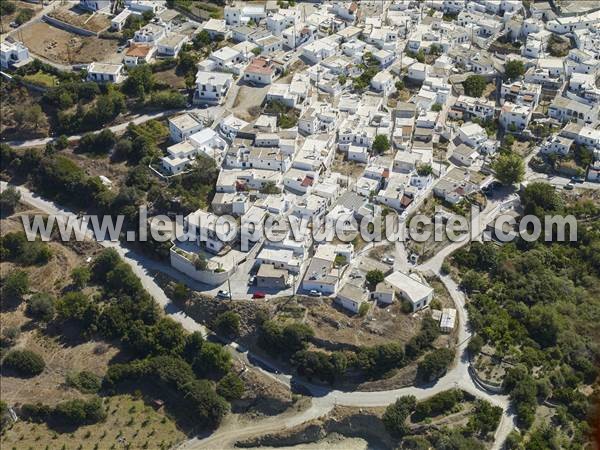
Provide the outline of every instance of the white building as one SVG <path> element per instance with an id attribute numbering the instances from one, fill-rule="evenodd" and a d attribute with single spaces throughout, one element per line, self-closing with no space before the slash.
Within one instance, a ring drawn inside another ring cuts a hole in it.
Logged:
<path id="1" fill-rule="evenodd" d="M 522 131 L 527 127 L 531 119 L 533 110 L 529 107 L 524 105 L 519 105 L 509 102 L 505 102 L 501 109 L 499 120 L 500 125 L 504 128 L 509 130 L 513 129 L 516 131 Z"/>
<path id="2" fill-rule="evenodd" d="M 233 82 L 233 75 L 229 73 L 198 71 L 196 75 L 196 82 L 197 88 L 194 95 L 194 103 L 216 103 L 218 104 L 223 102 L 227 92 Z"/>
<path id="3" fill-rule="evenodd" d="M 203 129 L 204 125 L 191 115 L 187 113 L 168 119 L 171 140 L 177 143 L 187 139 L 191 135 Z"/>
<path id="4" fill-rule="evenodd" d="M 246 68 L 244 72 L 244 80 L 262 85 L 266 85 L 270 84 L 274 81 L 276 72 L 275 67 L 272 61 L 263 57 L 255 57 Z"/>
<path id="5" fill-rule="evenodd" d="M 371 86 L 375 91 L 383 93 L 386 96 L 390 94 L 395 91 L 394 79 L 392 75 L 389 71 L 383 71 L 378 73 L 371 79 Z"/>
<path id="6" fill-rule="evenodd" d="M 188 37 L 180 34 L 173 33 L 168 36 L 164 37 L 157 42 L 157 50 L 159 55 L 173 58 L 177 56 L 181 50 L 184 44 L 188 41 Z"/>
<path id="7" fill-rule="evenodd" d="M 126 78 L 123 64 L 112 64 L 93 62 L 89 64 L 87 71 L 87 80 L 102 83 L 120 83 Z"/>
<path id="8" fill-rule="evenodd" d="M 450 333 L 454 330 L 456 322 L 456 313 L 457 315 L 456 309 L 452 308 L 443 308 L 440 321 L 440 328 L 443 333 Z"/>
<path id="9" fill-rule="evenodd" d="M 29 61 L 30 57 L 28 49 L 25 45 L 20 42 L 12 42 L 4 41 L 0 43 L 0 66 L 4 69 L 20 65 Z"/>
<path id="10" fill-rule="evenodd" d="M 102 10 L 110 8 L 111 0 L 79 0 L 79 7 L 91 11 L 95 11 Z"/>
<path id="11" fill-rule="evenodd" d="M 405 299 L 409 301 L 414 312 L 428 306 L 432 299 L 434 290 L 423 282 L 417 274 L 411 274 L 409 275 L 398 271 L 396 271 L 386 277 L 385 281 L 393 287 Z"/>
<path id="12" fill-rule="evenodd" d="M 357 314 L 359 311 L 362 304 L 366 302 L 368 295 L 365 290 L 351 283 L 346 283 L 339 291 L 336 296 L 335 302 L 352 313 Z"/>
<path id="13" fill-rule="evenodd" d="M 473 148 L 477 148 L 486 141 L 488 137 L 486 131 L 481 126 L 477 124 L 472 122 L 468 122 L 461 126 L 459 130 L 459 136 L 462 142 Z"/>

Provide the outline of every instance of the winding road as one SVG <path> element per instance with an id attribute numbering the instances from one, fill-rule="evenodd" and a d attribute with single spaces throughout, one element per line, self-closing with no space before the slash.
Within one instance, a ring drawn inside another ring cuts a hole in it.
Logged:
<path id="1" fill-rule="evenodd" d="M 515 418 L 509 409 L 509 400 L 507 396 L 491 394 L 480 387 L 470 376 L 467 346 L 470 335 L 464 295 L 454 281 L 449 276 L 441 274 L 440 269 L 445 257 L 468 243 L 468 238 L 450 245 L 426 262 L 414 269 L 424 272 L 432 272 L 438 275 L 450 294 L 456 306 L 459 326 L 457 355 L 453 367 L 441 378 L 433 384 L 424 386 L 414 386 L 391 390 L 372 392 L 346 392 L 301 382 L 313 395 L 311 407 L 303 411 L 258 421 L 250 425 L 217 431 L 207 438 L 194 438 L 184 443 L 181 448 L 192 449 L 223 448 L 232 444 L 237 440 L 259 434 L 277 431 L 287 427 L 292 427 L 324 415 L 336 405 L 363 407 L 385 406 L 393 402 L 398 397 L 405 395 L 413 395 L 420 400 L 449 389 L 459 388 L 502 408 L 503 412 L 501 422 L 495 434 L 494 448 L 500 448 L 506 437 L 515 426 Z M 206 335 L 208 330 L 181 311 L 174 305 L 154 279 L 153 272 L 159 270 L 170 274 L 174 270 L 166 265 L 152 260 L 123 246 L 120 242 L 100 241 L 100 245 L 107 248 L 114 248 L 140 279 L 144 287 L 164 309 L 169 316 L 180 323 L 189 331 L 199 331 Z M 76 217 L 74 213 L 38 196 L 24 187 L 14 186 L 21 194 L 21 200 L 42 211 L 56 216 L 56 220 L 65 221 L 69 216 Z M 499 201 L 490 203 L 482 215 L 482 223 L 489 223 L 501 210 Z M 289 387 L 291 383 L 291 375 L 275 375 L 261 368 L 260 364 L 255 366 L 259 371 Z M 248 358 L 248 365 L 254 360 L 263 363 L 256 355 L 237 354 L 237 358 Z M 2 180 L 0 190 L 5 190 L 8 184 Z M 94 239 L 92 232 L 88 230 L 87 237 Z M 268 368 L 270 363 L 263 362 Z"/>

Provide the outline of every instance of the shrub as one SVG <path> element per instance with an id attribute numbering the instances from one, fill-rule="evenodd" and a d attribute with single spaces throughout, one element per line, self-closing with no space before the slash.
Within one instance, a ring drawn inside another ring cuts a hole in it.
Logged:
<path id="1" fill-rule="evenodd" d="M 13 350 L 4 358 L 2 365 L 13 370 L 21 376 L 27 377 L 31 377 L 41 374 L 45 367 L 45 363 L 42 357 L 32 351 L 26 350 Z"/>
<path id="2" fill-rule="evenodd" d="M 409 432 L 409 428 L 406 423 L 406 419 L 414 409 L 416 405 L 416 400 L 414 396 L 403 396 L 398 399 L 392 404 L 387 407 L 382 417 L 382 420 L 387 431 L 394 436 L 398 437 L 402 437 Z"/>
<path id="3" fill-rule="evenodd" d="M 91 278 L 91 272 L 89 268 L 85 266 L 81 266 L 73 269 L 71 273 L 71 277 L 73 281 L 73 283 L 76 288 L 81 289 L 85 287 Z"/>
<path id="4" fill-rule="evenodd" d="M 457 389 L 450 390 L 441 392 L 428 399 L 418 403 L 415 412 L 415 418 L 420 421 L 428 417 L 434 417 L 448 411 L 449 413 L 452 408 L 463 400 L 463 392 Z"/>
<path id="5" fill-rule="evenodd" d="M 101 398 L 94 397 L 89 400 L 76 399 L 67 401 L 60 403 L 54 408 L 53 415 L 59 420 L 71 426 L 77 426 L 85 424 L 91 424 L 103 421 L 106 417 L 106 412 L 103 406 Z"/>
<path id="6" fill-rule="evenodd" d="M 22 270 L 15 270 L 8 275 L 3 281 L 2 294 L 7 299 L 21 302 L 23 295 L 27 293 L 29 289 L 29 281 L 28 274 Z"/>
<path id="7" fill-rule="evenodd" d="M 364 302 L 360 305 L 359 310 L 359 312 L 358 313 L 360 317 L 365 317 L 369 310 L 370 306 L 368 302 Z"/>
<path id="8" fill-rule="evenodd" d="M 34 318 L 43 322 L 48 322 L 52 320 L 55 314 L 54 297 L 47 293 L 36 293 L 27 302 L 27 306 L 26 311 L 29 316 Z"/>
<path id="9" fill-rule="evenodd" d="M 215 328 L 220 332 L 228 336 L 237 335 L 239 334 L 240 320 L 240 315 L 232 311 L 226 311 L 218 316 L 215 321 Z"/>
<path id="10" fill-rule="evenodd" d="M 454 359 L 454 352 L 450 349 L 444 348 L 434 350 L 425 356 L 425 358 L 418 364 L 418 372 L 421 377 L 426 380 L 431 381 L 444 375 L 447 369 Z"/>
<path id="11" fill-rule="evenodd" d="M 372 146 L 373 150 L 374 151 L 378 154 L 382 154 L 390 148 L 390 143 L 388 137 L 385 135 L 378 135 L 374 138 Z"/>
<path id="12" fill-rule="evenodd" d="M 464 81 L 463 85 L 466 95 L 474 97 L 481 97 L 486 87 L 487 83 L 484 77 L 480 75 L 471 75 Z"/>
<path id="13" fill-rule="evenodd" d="M 367 272 L 366 276 L 366 280 L 373 289 L 378 283 L 379 283 L 383 281 L 385 277 L 384 276 L 383 272 L 381 270 L 376 269 L 368 272 Z"/>
<path id="14" fill-rule="evenodd" d="M 221 396 L 228 400 L 233 400 L 240 399 L 244 392 L 244 385 L 241 379 L 234 373 L 231 372 L 226 375 L 217 383 L 216 392 Z"/>
<path id="15" fill-rule="evenodd" d="M 98 376 L 91 372 L 87 371 L 83 371 L 78 373 L 74 373 L 67 375 L 66 381 L 67 385 L 71 386 L 83 393 L 95 393 L 99 391 L 101 386 L 101 380 Z"/>
<path id="16" fill-rule="evenodd" d="M 16 207 L 20 200 L 21 196 L 20 192 L 10 185 L 7 189 L 0 193 L 0 212 L 4 215 L 9 215 L 13 213 Z"/>

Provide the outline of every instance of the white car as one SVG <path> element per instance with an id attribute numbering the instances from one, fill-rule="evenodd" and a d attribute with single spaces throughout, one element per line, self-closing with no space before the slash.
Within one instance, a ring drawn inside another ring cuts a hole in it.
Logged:
<path id="1" fill-rule="evenodd" d="M 219 290 L 217 294 L 217 297 L 223 299 L 231 299 L 231 293 L 227 291 L 221 290 Z"/>
<path id="2" fill-rule="evenodd" d="M 248 285 L 251 286 L 253 286 L 254 285 L 256 280 L 256 276 L 251 276 L 248 281 Z"/>
<path id="3" fill-rule="evenodd" d="M 321 297 L 322 295 L 322 293 L 316 290 L 310 290 L 309 293 L 310 296 L 315 297 Z"/>
<path id="4" fill-rule="evenodd" d="M 383 262 L 387 264 L 394 264 L 395 260 L 395 258 L 390 256 L 383 258 Z"/>

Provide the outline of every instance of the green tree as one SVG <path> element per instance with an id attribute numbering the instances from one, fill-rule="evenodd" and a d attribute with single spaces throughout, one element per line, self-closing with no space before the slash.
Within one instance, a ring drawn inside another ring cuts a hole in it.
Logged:
<path id="1" fill-rule="evenodd" d="M 382 420 L 387 431 L 394 436 L 401 438 L 409 432 L 409 428 L 406 422 L 407 417 L 414 411 L 416 404 L 416 400 L 414 396 L 404 396 L 399 398 L 392 404 L 387 407 L 382 417 Z"/>
<path id="2" fill-rule="evenodd" d="M 71 278 L 74 286 L 79 289 L 83 289 L 91 279 L 91 272 L 89 268 L 85 266 L 81 266 L 74 268 L 71 272 Z"/>
<path id="3" fill-rule="evenodd" d="M 525 72 L 525 68 L 523 62 L 519 60 L 510 60 L 506 63 L 505 70 L 505 76 L 510 80 L 515 79 L 520 76 L 522 76 Z"/>
<path id="4" fill-rule="evenodd" d="M 471 75 L 464 81 L 463 85 L 465 92 L 465 94 L 473 97 L 477 97 L 477 98 L 481 97 L 485 89 L 487 84 L 486 80 L 483 76 L 479 75 Z"/>
<path id="5" fill-rule="evenodd" d="M 29 350 L 13 350 L 7 354 L 2 363 L 3 366 L 13 370 L 22 377 L 31 377 L 41 374 L 45 367 L 45 362 L 41 356 Z"/>
<path id="6" fill-rule="evenodd" d="M 34 318 L 43 322 L 49 322 L 53 319 L 55 312 L 54 304 L 55 300 L 53 296 L 47 293 L 35 293 L 27 302 L 27 306 L 26 311 L 29 316 Z"/>
<path id="7" fill-rule="evenodd" d="M 220 345 L 210 342 L 204 342 L 197 357 L 193 362 L 192 366 L 197 375 L 204 378 L 205 376 L 218 378 L 223 376 L 231 369 L 232 363 L 231 355 Z"/>
<path id="8" fill-rule="evenodd" d="M 241 398 L 244 392 L 244 385 L 242 381 L 239 376 L 232 372 L 227 374 L 217 383 L 216 392 L 221 396 L 228 400 L 236 400 Z"/>
<path id="9" fill-rule="evenodd" d="M 479 354 L 482 348 L 485 343 L 482 337 L 478 335 L 473 335 L 469 342 L 467 347 L 472 356 Z"/>
<path id="10" fill-rule="evenodd" d="M 183 283 L 176 283 L 173 289 L 173 298 L 177 301 L 179 302 L 187 300 L 189 298 L 190 292 L 189 288 Z"/>
<path id="11" fill-rule="evenodd" d="M 20 270 L 14 270 L 3 280 L 2 291 L 2 295 L 8 299 L 14 301 L 21 301 L 23 297 L 29 290 L 29 278 L 27 272 Z"/>
<path id="12" fill-rule="evenodd" d="M 0 193 L 0 211 L 2 215 L 10 215 L 13 213 L 21 198 L 21 193 L 14 188 L 14 187 L 10 186 Z"/>
<path id="13" fill-rule="evenodd" d="M 202 31 L 194 36 L 193 43 L 195 48 L 199 50 L 210 45 L 212 41 L 209 34 L 206 30 L 202 30 Z"/>
<path id="14" fill-rule="evenodd" d="M 418 365 L 418 374 L 425 380 L 431 381 L 442 376 L 454 359 L 454 351 L 447 348 L 443 348 L 434 350 L 427 354 L 424 358 Z"/>
<path id="15" fill-rule="evenodd" d="M 124 92 L 133 97 L 139 97 L 141 98 L 152 91 L 155 83 L 154 76 L 151 69 L 148 65 L 140 65 L 129 70 L 127 79 L 124 82 L 122 87 Z"/>
<path id="16" fill-rule="evenodd" d="M 504 185 L 510 185 L 521 182 L 523 180 L 525 173 L 525 169 L 523 160 L 519 155 L 510 153 L 512 154 L 503 154 L 499 156 L 493 164 L 492 167 L 496 174 L 496 178 Z"/>
<path id="17" fill-rule="evenodd" d="M 232 311 L 227 311 L 222 313 L 216 318 L 215 323 L 215 328 L 220 332 L 227 336 L 238 336 L 240 329 L 240 315 Z"/>
<path id="18" fill-rule="evenodd" d="M 366 276 L 366 280 L 373 289 L 378 283 L 383 282 L 385 277 L 383 272 L 381 270 L 375 269 L 368 272 L 367 272 Z"/>
<path id="19" fill-rule="evenodd" d="M 390 148 L 390 143 L 388 137 L 385 135 L 378 135 L 374 138 L 372 147 L 374 151 L 378 154 L 382 154 Z"/>
<path id="20" fill-rule="evenodd" d="M 86 314 L 92 306 L 91 302 L 88 296 L 78 291 L 65 293 L 56 303 L 56 308 L 58 319 L 62 321 L 71 320 L 83 320 Z"/>

